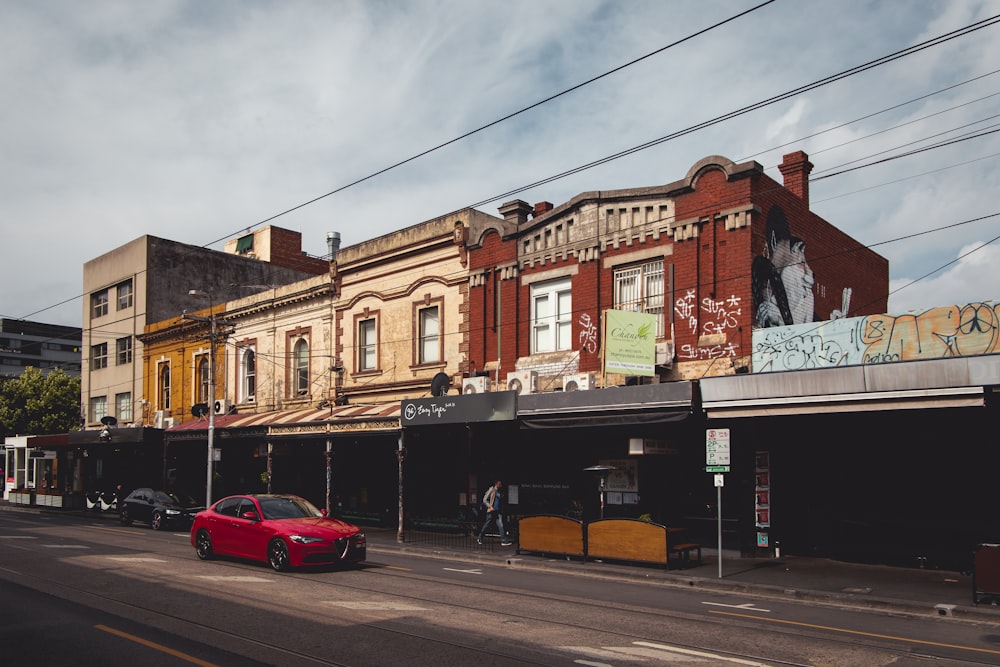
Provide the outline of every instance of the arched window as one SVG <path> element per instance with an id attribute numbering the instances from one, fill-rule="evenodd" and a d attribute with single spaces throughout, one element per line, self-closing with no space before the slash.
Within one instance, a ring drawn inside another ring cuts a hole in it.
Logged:
<path id="1" fill-rule="evenodd" d="M 198 362 L 198 366 L 197 377 L 199 378 L 198 395 L 197 403 L 210 403 L 209 390 L 209 384 L 210 380 L 209 369 L 209 360 L 207 356 L 201 356 Z"/>
<path id="2" fill-rule="evenodd" d="M 295 394 L 301 396 L 309 394 L 309 348 L 308 343 L 304 338 L 299 340 L 294 344 L 293 355 L 294 388 Z"/>
<path id="3" fill-rule="evenodd" d="M 161 410 L 169 410 L 171 393 L 170 388 L 170 369 L 169 364 L 162 364 L 159 377 L 159 406 Z"/>
<path id="4" fill-rule="evenodd" d="M 256 380 L 255 375 L 256 364 L 255 359 L 255 353 L 253 348 L 246 348 L 243 353 L 241 359 L 241 400 L 245 402 L 253 402 L 255 399 Z"/>

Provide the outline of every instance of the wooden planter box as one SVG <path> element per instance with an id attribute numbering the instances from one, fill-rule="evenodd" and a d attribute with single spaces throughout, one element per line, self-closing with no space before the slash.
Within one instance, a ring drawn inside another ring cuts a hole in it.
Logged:
<path id="1" fill-rule="evenodd" d="M 585 558 L 584 535 L 583 525 L 581 521 L 560 516 L 548 515 L 521 517 L 518 523 L 518 553 L 523 551 Z"/>

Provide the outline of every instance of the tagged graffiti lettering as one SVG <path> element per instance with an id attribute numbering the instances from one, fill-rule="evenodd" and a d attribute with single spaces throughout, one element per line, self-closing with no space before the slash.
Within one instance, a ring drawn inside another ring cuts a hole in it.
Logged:
<path id="1" fill-rule="evenodd" d="M 987 354 L 1000 352 L 1000 302 L 988 301 L 932 308 L 925 311 L 900 314 L 883 314 L 841 319 L 827 322 L 755 330 L 753 334 L 753 369 L 757 372 L 809 369 L 844 365 L 878 364 L 907 360 L 944 358 Z"/>
<path id="2" fill-rule="evenodd" d="M 580 326 L 579 340 L 582 350 L 592 354 L 596 353 L 598 348 L 598 328 L 593 322 L 591 316 L 584 312 L 580 317 L 578 322 Z"/>

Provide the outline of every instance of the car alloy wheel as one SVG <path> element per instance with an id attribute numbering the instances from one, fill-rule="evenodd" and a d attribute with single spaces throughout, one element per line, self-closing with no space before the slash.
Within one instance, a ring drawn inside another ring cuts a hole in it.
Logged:
<path id="1" fill-rule="evenodd" d="M 201 560 L 209 560 L 213 558 L 213 551 L 211 538 L 207 530 L 201 529 L 196 536 L 196 553 Z"/>
<path id="2" fill-rule="evenodd" d="M 285 571 L 289 569 L 289 555 L 287 546 L 281 539 L 276 539 L 271 541 L 268 547 L 268 562 L 275 571 Z"/>
<path id="3" fill-rule="evenodd" d="M 132 522 L 128 512 L 127 506 L 124 506 L 120 514 L 120 521 L 123 526 L 131 526 Z"/>
<path id="4" fill-rule="evenodd" d="M 156 511 L 152 514 L 151 523 L 151 528 L 154 530 L 161 530 L 164 524 L 163 515 L 160 511 Z"/>

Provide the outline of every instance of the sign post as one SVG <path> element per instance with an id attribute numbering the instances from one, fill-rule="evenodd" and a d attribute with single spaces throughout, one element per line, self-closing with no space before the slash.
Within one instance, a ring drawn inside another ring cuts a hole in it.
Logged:
<path id="1" fill-rule="evenodd" d="M 717 490 L 717 530 L 718 552 L 718 579 L 723 577 L 722 555 L 723 551 L 722 534 L 722 489 L 724 485 L 724 473 L 729 472 L 731 463 L 730 456 L 730 429 L 706 429 L 706 471 L 714 474 L 714 483 Z"/>

